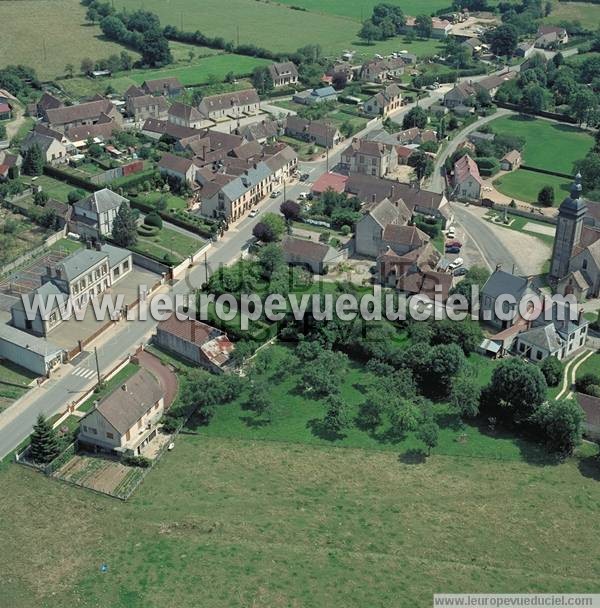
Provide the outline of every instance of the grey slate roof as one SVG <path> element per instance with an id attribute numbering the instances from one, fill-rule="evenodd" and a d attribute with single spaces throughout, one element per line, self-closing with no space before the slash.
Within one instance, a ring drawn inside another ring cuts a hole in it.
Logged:
<path id="1" fill-rule="evenodd" d="M 108 244 L 104 244 L 102 247 L 102 251 L 107 254 L 108 254 L 109 264 L 111 268 L 115 266 L 125 260 L 131 256 L 131 252 L 129 250 Z"/>
<path id="2" fill-rule="evenodd" d="M 247 191 L 269 177 L 271 174 L 271 170 L 265 162 L 261 162 L 257 164 L 256 168 L 252 167 L 247 170 L 248 175 L 243 175 L 234 179 L 222 187 L 222 191 L 229 200 L 235 200 L 239 198 Z"/>
<path id="3" fill-rule="evenodd" d="M 400 216 L 399 211 L 396 206 L 389 201 L 390 200 L 386 198 L 369 208 L 368 212 L 375 221 L 383 228 L 389 224 L 396 222 Z"/>
<path id="4" fill-rule="evenodd" d="M 7 324 L 0 324 L 0 339 L 31 351 L 43 357 L 53 357 L 59 354 L 63 349 L 44 338 L 37 337 Z"/>
<path id="5" fill-rule="evenodd" d="M 16 301 L 11 308 L 15 309 L 24 310 L 23 298 L 29 302 L 29 306 L 33 308 L 38 303 L 42 308 L 52 303 L 52 308 L 47 309 L 48 314 L 43 315 L 40 308 L 40 317 L 47 319 L 49 314 L 64 304 L 68 296 L 64 293 L 54 284 L 50 282 L 46 282 L 39 287 L 26 294 L 22 294 L 22 297 Z"/>
<path id="6" fill-rule="evenodd" d="M 121 206 L 121 204 L 129 200 L 107 188 L 104 188 L 93 193 L 81 200 L 76 202 L 74 205 L 75 208 L 94 212 L 99 214 L 110 210 L 117 209 Z"/>
<path id="7" fill-rule="evenodd" d="M 102 251 L 98 251 L 94 249 L 79 249 L 63 259 L 56 267 L 61 270 L 61 278 L 71 281 L 75 279 L 103 260 L 107 257 L 107 253 Z"/>
<path id="8" fill-rule="evenodd" d="M 520 334 L 519 339 L 539 348 L 546 350 L 552 353 L 558 351 L 562 346 L 562 341 L 555 328 L 554 324 L 551 323 L 547 325 L 533 328 Z"/>
<path id="9" fill-rule="evenodd" d="M 528 286 L 528 279 L 500 270 L 496 270 L 489 278 L 482 289 L 482 294 L 495 299 L 504 294 L 512 294 L 518 303 Z"/>

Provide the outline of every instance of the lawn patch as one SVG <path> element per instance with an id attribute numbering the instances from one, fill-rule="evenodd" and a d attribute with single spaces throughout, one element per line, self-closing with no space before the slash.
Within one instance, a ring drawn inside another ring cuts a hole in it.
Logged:
<path id="1" fill-rule="evenodd" d="M 552 186 L 555 194 L 555 206 L 558 206 L 569 192 L 572 182 L 564 178 L 521 169 L 503 175 L 493 182 L 494 187 L 503 194 L 514 199 L 530 203 L 537 203 L 538 192 L 545 186 Z"/>

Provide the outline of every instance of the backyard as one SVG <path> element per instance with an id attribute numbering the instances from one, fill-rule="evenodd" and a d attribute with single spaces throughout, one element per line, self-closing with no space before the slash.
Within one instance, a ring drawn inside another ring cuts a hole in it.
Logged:
<path id="1" fill-rule="evenodd" d="M 526 202 L 533 203 L 537 203 L 538 192 L 545 186 L 552 186 L 554 190 L 554 205 L 558 206 L 569 192 L 572 182 L 568 179 L 546 174 L 520 169 L 503 175 L 493 182 L 494 187 L 503 194 L 509 197 Z"/>
<path id="2" fill-rule="evenodd" d="M 188 235 L 170 228 L 161 228 L 156 235 L 146 236 L 138 234 L 137 244 L 130 249 L 149 256 L 159 260 L 166 260 L 168 257 L 173 263 L 177 264 L 193 254 L 200 249 L 206 243 L 202 239 Z"/>
<path id="3" fill-rule="evenodd" d="M 42 189 L 49 197 L 62 202 L 67 202 L 69 193 L 74 190 L 76 190 L 76 187 L 65 182 L 53 178 L 46 175 L 42 175 L 33 177 L 24 175 L 20 179 L 27 186 L 34 184 Z"/>

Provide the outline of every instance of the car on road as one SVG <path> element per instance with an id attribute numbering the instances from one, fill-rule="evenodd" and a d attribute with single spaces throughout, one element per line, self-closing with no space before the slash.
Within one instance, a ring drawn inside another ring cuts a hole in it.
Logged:
<path id="1" fill-rule="evenodd" d="M 299 181 L 303 181 L 303 182 L 308 180 L 309 179 L 309 175 L 308 173 L 304 173 L 300 175 L 299 180 Z"/>
<path id="2" fill-rule="evenodd" d="M 468 270 L 466 267 L 462 266 L 463 267 L 456 268 L 453 273 L 453 274 L 455 277 L 467 275 Z"/>
<path id="3" fill-rule="evenodd" d="M 445 251 L 449 254 L 456 254 L 460 253 L 460 248 L 458 247 L 446 246 Z"/>
<path id="4" fill-rule="evenodd" d="M 302 192 L 298 195 L 298 199 L 301 200 L 307 200 L 309 197 L 310 192 Z"/>
<path id="5" fill-rule="evenodd" d="M 449 247 L 456 247 L 460 249 L 463 246 L 461 242 L 454 240 L 456 241 L 453 241 L 447 242 L 445 246 L 448 248 Z"/>
<path id="6" fill-rule="evenodd" d="M 281 193 L 281 191 L 277 190 L 275 190 L 271 192 L 270 198 L 277 198 Z"/>
<path id="7" fill-rule="evenodd" d="M 449 239 L 454 239 L 455 237 L 455 231 L 454 227 L 451 227 L 447 229 L 446 233 L 446 237 Z"/>
<path id="8" fill-rule="evenodd" d="M 256 217 L 258 214 L 258 209 L 254 208 L 249 212 L 249 217 L 252 218 Z"/>
<path id="9" fill-rule="evenodd" d="M 459 267 L 463 265 L 464 261 L 462 258 L 459 257 L 449 264 L 448 268 L 453 271 Z"/>

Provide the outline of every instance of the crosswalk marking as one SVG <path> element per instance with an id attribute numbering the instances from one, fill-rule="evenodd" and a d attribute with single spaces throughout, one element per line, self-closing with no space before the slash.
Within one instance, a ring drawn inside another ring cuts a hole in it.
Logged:
<path id="1" fill-rule="evenodd" d="M 73 370 L 73 375 L 79 376 L 88 379 L 90 379 L 96 375 L 96 371 L 95 370 L 84 367 L 78 367 Z"/>

